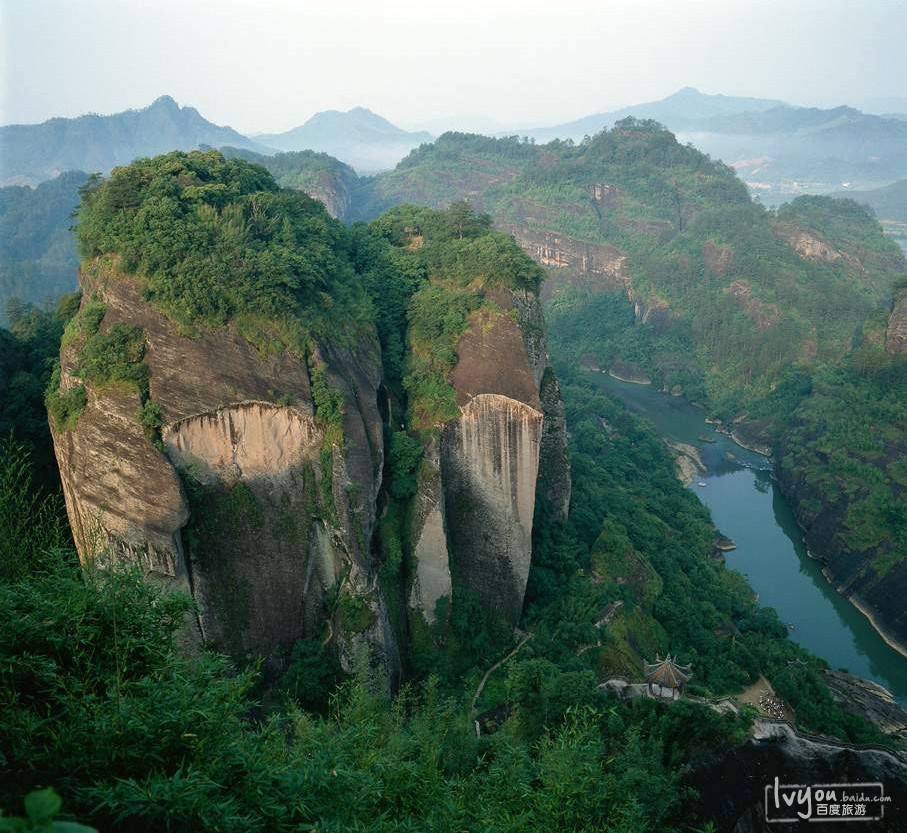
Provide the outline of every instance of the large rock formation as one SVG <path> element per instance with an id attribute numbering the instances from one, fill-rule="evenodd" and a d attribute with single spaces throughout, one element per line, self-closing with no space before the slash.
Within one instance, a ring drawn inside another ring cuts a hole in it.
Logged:
<path id="1" fill-rule="evenodd" d="M 380 349 L 372 330 L 365 331 L 353 348 L 328 339 L 315 343 L 307 362 L 285 351 L 264 356 L 231 325 L 223 329 L 186 332 L 143 298 L 139 279 L 99 264 L 83 273 L 84 304 L 104 302 L 101 333 L 120 323 L 139 328 L 145 337 L 144 361 L 150 369 L 149 399 L 161 409 L 160 437 L 156 443 L 136 418 L 143 403 L 136 387 L 87 384 L 88 404 L 73 427 L 53 429 L 67 506 L 81 557 L 136 563 L 149 577 L 192 594 L 198 603 L 198 635 L 238 657 L 269 656 L 279 667 L 280 659 L 299 637 L 334 639 L 347 661 L 356 645 L 365 641 L 373 657 L 396 673 L 399 653 L 371 551 L 383 468 Z M 451 379 L 460 413 L 428 437 L 410 514 L 413 566 L 409 604 L 432 623 L 440 599 L 451 599 L 456 584 L 513 622 L 520 617 L 530 566 L 537 491 L 555 515 L 566 516 L 570 498 L 570 477 L 563 401 L 549 359 L 540 303 L 534 292 L 501 290 L 489 293 L 458 343 L 458 362 Z M 336 435 L 319 420 L 312 382 L 316 371 L 342 398 L 343 423 Z M 85 382 L 77 376 L 84 334 L 69 341 L 61 354 L 61 388 Z"/>
<path id="2" fill-rule="evenodd" d="M 489 292 L 495 309 L 484 308 L 474 315 L 457 348 L 458 360 L 452 379 L 460 414 L 440 427 L 439 437 L 428 440 L 413 517 L 415 577 L 409 603 L 432 623 L 438 601 L 452 595 L 454 584 L 474 592 L 482 602 L 514 622 L 520 617 L 530 567 L 532 531 L 537 487 L 556 512 L 565 517 L 569 503 L 570 483 L 563 404 L 555 376 L 550 368 L 539 300 L 532 292 Z"/>
<path id="3" fill-rule="evenodd" d="M 337 637 L 346 656 L 357 641 L 366 640 L 394 670 L 396 656 L 369 551 L 383 461 L 382 421 L 379 414 L 380 352 L 374 332 L 365 332 L 354 349 L 325 341 L 316 345 L 309 363 L 286 352 L 264 356 L 231 326 L 223 330 L 187 334 L 143 298 L 138 281 L 111 268 L 99 268 L 81 275 L 85 305 L 92 296 L 106 303 L 101 332 L 119 323 L 140 327 L 147 339 L 144 360 L 150 368 L 150 399 L 161 408 L 161 444 L 150 440 L 136 418 L 140 405 L 138 390 L 116 385 L 87 385 L 88 405 L 71 429 L 54 428 L 55 445 L 69 515 L 83 562 L 98 555 L 138 564 L 148 574 L 191 593 L 198 601 L 200 635 L 238 656 L 277 656 L 301 637 Z M 332 439 L 315 414 L 310 367 L 318 367 L 330 387 L 342 395 L 343 414 L 340 434 Z M 81 338 L 75 338 L 61 351 L 63 389 L 75 384 Z M 341 601 L 326 610 L 327 591 L 334 590 Z M 356 599 L 356 605 L 343 605 L 344 598 Z"/>

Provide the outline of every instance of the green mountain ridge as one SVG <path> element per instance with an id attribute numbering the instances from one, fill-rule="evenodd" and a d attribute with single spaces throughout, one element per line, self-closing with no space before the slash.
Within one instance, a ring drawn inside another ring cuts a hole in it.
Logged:
<path id="1" fill-rule="evenodd" d="M 897 587 L 907 568 L 901 501 L 900 440 L 907 425 L 900 403 L 904 360 L 885 351 L 885 328 L 893 290 L 907 274 L 903 253 L 884 235 L 872 213 L 851 201 L 805 196 L 773 212 L 753 203 L 732 170 L 683 145 L 656 124 L 629 121 L 582 144 L 530 145 L 517 140 L 450 134 L 412 153 L 396 170 L 362 183 L 360 210 L 367 217 L 401 200 L 440 205 L 465 197 L 488 213 L 549 269 L 550 307 L 578 317 L 599 291 L 618 291 L 629 296 L 640 324 L 619 338 L 596 336 L 595 318 L 569 345 L 572 357 L 596 353 L 601 367 L 616 358 L 636 362 L 666 389 L 678 386 L 729 423 L 745 413 L 749 418 L 734 429 L 745 442 L 776 449 L 783 483 L 817 556 L 828 558 L 831 575 L 874 614 L 878 627 L 903 644 L 905 637 Z M 846 414 L 830 406 L 837 395 L 850 403 Z M 825 437 L 841 437 L 831 453 Z M 818 515 L 818 504 L 833 508 Z"/>
<path id="2" fill-rule="evenodd" d="M 732 170 L 681 144 L 655 124 L 631 120 L 580 145 L 556 141 L 547 145 L 451 133 L 413 151 L 393 171 L 363 179 L 326 157 L 306 152 L 259 159 L 284 184 L 302 188 L 340 207 L 335 212 L 348 220 L 369 219 L 405 201 L 442 207 L 461 198 L 490 213 L 498 227 L 515 233 L 523 248 L 552 270 L 547 290 L 554 303 L 579 315 L 597 291 L 617 291 L 627 295 L 643 327 L 596 341 L 593 328 L 571 347 L 575 355 L 599 351 L 600 364 L 618 358 L 636 363 L 667 388 L 679 386 L 727 422 L 748 415 L 734 430 L 745 441 L 777 450 L 790 464 L 783 480 L 809 538 L 841 566 L 840 582 L 876 600 L 872 604 L 897 619 L 893 597 L 886 591 L 904 562 L 896 557 L 904 535 L 900 514 L 887 508 L 901 500 L 898 435 L 904 420 L 897 406 L 902 360 L 885 351 L 885 327 L 894 287 L 906 273 L 902 254 L 882 236 L 875 217 L 852 201 L 804 197 L 775 211 L 753 204 Z M 834 420 L 853 420 L 848 439 L 830 454 L 821 437 L 838 433 Z M 829 407 L 837 388 L 853 404 L 847 418 Z M 903 625 L 885 623 L 880 613 L 877 623 L 891 634 Z M 817 515 L 816 501 L 834 508 Z"/>
<path id="3" fill-rule="evenodd" d="M 579 141 L 627 117 L 656 120 L 704 152 L 735 166 L 742 176 L 754 183 L 754 190 L 775 205 L 803 193 L 826 193 L 840 189 L 845 182 L 858 183 L 861 188 L 881 185 L 907 175 L 907 137 L 901 118 L 867 114 L 851 107 L 822 108 L 793 106 L 777 100 L 704 94 L 688 86 L 662 100 L 640 104 L 558 125 L 514 132 L 545 142 L 557 139 Z"/>

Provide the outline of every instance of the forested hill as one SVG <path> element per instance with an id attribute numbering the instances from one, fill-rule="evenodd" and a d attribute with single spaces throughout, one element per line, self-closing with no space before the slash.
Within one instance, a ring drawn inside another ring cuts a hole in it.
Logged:
<path id="1" fill-rule="evenodd" d="M 748 403 L 766 394 L 789 365 L 836 358 L 849 351 L 855 328 L 889 301 L 891 284 L 905 269 L 898 247 L 882 238 L 873 215 L 851 202 L 804 198 L 774 213 L 751 201 L 743 184 L 729 168 L 676 141 L 673 135 L 651 122 L 628 121 L 579 145 L 556 142 L 541 146 L 509 140 L 450 133 L 410 154 L 395 170 L 371 180 L 360 196 L 359 213 L 369 216 L 396 202 L 410 201 L 436 205 L 464 197 L 491 214 L 499 225 L 514 230 L 524 247 L 542 260 L 566 266 L 552 275 L 552 286 L 569 282 L 627 288 L 649 322 L 660 320 L 676 342 L 693 346 L 648 357 L 669 385 L 682 384 L 694 398 L 707 399 L 727 417 L 740 412 Z"/>
<path id="2" fill-rule="evenodd" d="M 353 168 L 328 153 L 306 150 L 279 153 L 269 156 L 241 148 L 225 147 L 220 150 L 228 158 L 241 158 L 261 165 L 269 170 L 277 183 L 282 187 L 303 191 L 324 203 L 330 214 L 340 220 L 349 220 L 353 209 L 353 200 L 361 182 Z"/>
<path id="3" fill-rule="evenodd" d="M 794 502 L 813 551 L 843 564 L 836 581 L 872 609 L 880 627 L 907 641 L 907 623 L 900 621 L 893 580 L 907 564 L 898 554 L 907 551 L 902 465 L 907 419 L 903 411 L 904 364 L 897 337 L 885 339 L 893 288 L 907 273 L 907 266 L 894 241 L 884 238 L 872 211 L 847 200 L 804 196 L 774 211 L 754 203 L 733 170 L 694 149 L 654 122 L 628 119 L 582 143 L 554 142 L 545 145 L 450 132 L 410 153 L 393 171 L 361 179 L 349 168 L 322 154 L 302 151 L 260 160 L 282 185 L 309 191 L 345 220 L 370 219 L 403 201 L 438 207 L 463 198 L 491 215 L 497 226 L 514 233 L 525 250 L 552 270 L 545 289 L 556 309 L 588 324 L 560 345 L 574 358 L 591 353 L 601 365 L 617 359 L 639 365 L 658 383 L 706 404 L 717 417 L 734 424 L 738 436 L 755 445 L 774 449 L 785 489 Z M 615 290 L 628 298 L 638 321 L 617 339 L 600 335 L 594 313 L 596 293 Z M 905 304 L 900 303 L 891 333 L 903 325 Z"/>
<path id="4" fill-rule="evenodd" d="M 766 768 L 818 780 L 838 753 L 835 744 L 748 742 L 754 717 L 743 692 L 768 680 L 803 730 L 876 745 L 896 742 L 832 697 L 823 662 L 793 642 L 774 610 L 761 608 L 744 578 L 715 557 L 716 531 L 704 507 L 676 476 L 673 460 L 654 430 L 590 383 L 565 348 L 561 383 L 550 366 L 539 296 L 544 270 L 464 202 L 440 211 L 408 204 L 348 229 L 305 195 L 282 189 L 264 168 L 208 150 L 140 160 L 83 190 L 78 217 L 82 295 L 67 298 L 55 313 L 20 309 L 0 338 L 0 422 L 14 437 L 0 436 L 0 795 L 4 819 L 22 807 L 23 794 L 53 785 L 67 813 L 102 830 L 297 833 L 301 830 L 574 831 L 726 830 L 759 811 Z M 647 660 L 669 653 L 696 669 L 682 698 L 614 697 L 603 681 L 644 680 Z M 48 422 L 40 398 L 44 387 L 72 532 L 88 569 L 80 570 L 54 496 L 33 489 L 28 464 L 53 479 L 27 448 L 46 453 Z M 901 766 L 885 752 L 849 751 L 854 781 L 885 781 L 901 803 Z M 742 786 L 723 792 L 717 810 L 696 789 L 715 770 L 732 771 Z M 26 799 L 26 812 L 54 816 L 60 802 L 45 790 Z"/>
<path id="5" fill-rule="evenodd" d="M 60 296 L 75 289 L 78 261 L 74 238 L 69 229 L 73 222 L 72 214 L 78 203 L 78 190 L 88 181 L 88 175 L 80 171 L 69 171 L 33 189 L 23 186 L 0 187 L 0 327 L 5 325 L 7 304 L 12 298 L 40 306 L 55 303 Z"/>
<path id="6" fill-rule="evenodd" d="M 194 107 L 180 107 L 170 96 L 162 96 L 147 107 L 106 116 L 91 114 L 73 118 L 54 118 L 39 124 L 17 124 L 0 127 L 0 184 L 34 184 L 54 177 L 66 170 L 77 170 L 106 172 L 118 165 L 127 164 L 137 157 L 148 156 L 172 150 L 188 150 L 204 145 L 215 146 L 229 145 L 257 150 L 267 150 L 262 145 L 247 138 L 231 128 L 219 126 L 208 121 Z"/>

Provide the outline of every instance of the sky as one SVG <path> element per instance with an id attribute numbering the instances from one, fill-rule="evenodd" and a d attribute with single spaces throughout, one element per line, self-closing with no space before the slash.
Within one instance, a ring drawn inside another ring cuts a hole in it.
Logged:
<path id="1" fill-rule="evenodd" d="M 280 131 L 300 124 L 317 111 L 365 106 L 408 128 L 489 130 L 547 125 L 664 96 L 689 85 L 704 92 L 777 98 L 801 105 L 834 106 L 907 95 L 907 0 L 437 0 L 36 0 L 1 0 L 0 123 L 30 123 L 89 112 L 108 113 L 145 106 L 164 93 L 195 107 L 209 120 L 249 133 Z"/>

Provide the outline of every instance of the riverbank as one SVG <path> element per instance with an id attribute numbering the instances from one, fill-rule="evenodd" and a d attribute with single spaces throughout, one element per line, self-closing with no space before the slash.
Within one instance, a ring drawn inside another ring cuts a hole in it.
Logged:
<path id="1" fill-rule="evenodd" d="M 684 479 L 710 511 L 717 529 L 734 541 L 738 549 L 724 553 L 728 566 L 744 573 L 763 604 L 775 608 L 794 640 L 825 659 L 832 668 L 842 668 L 890 689 L 898 702 L 907 705 L 907 661 L 857 604 L 840 594 L 805 548 L 802 530 L 779 484 L 773 480 L 773 466 L 756 443 L 738 444 L 733 431 L 720 431 L 706 413 L 680 398 L 664 394 L 649 386 L 623 382 L 601 372 L 592 376 L 605 390 L 620 397 L 629 408 L 649 418 L 672 451 L 689 445 L 706 471 L 697 470 L 691 482 L 692 456 L 683 455 L 690 463 Z M 717 442 L 706 442 L 704 437 L 714 437 Z"/>
<path id="2" fill-rule="evenodd" d="M 615 361 L 608 370 L 608 375 L 617 380 L 628 383 L 647 386 L 652 384 L 652 379 L 637 366 L 629 362 Z"/>
<path id="3" fill-rule="evenodd" d="M 907 659 L 907 644 L 882 625 L 874 609 L 856 594 L 847 592 L 827 567 L 827 559 L 806 549 L 807 531 L 800 520 L 799 510 L 801 497 L 796 488 L 782 477 L 773 454 L 774 450 L 762 438 L 762 425 L 757 421 L 751 421 L 742 416 L 733 422 L 725 423 L 712 417 L 702 416 L 703 425 L 712 429 L 716 434 L 726 438 L 736 446 L 758 456 L 769 465 L 777 488 L 793 511 L 800 541 L 810 559 L 814 559 L 822 568 L 820 572 L 830 591 L 836 594 L 868 623 L 883 642 L 900 656 Z M 708 442 L 705 435 L 688 432 L 684 442 L 669 438 L 665 425 L 656 425 L 676 458 L 679 477 L 686 486 L 696 482 L 704 470 L 698 465 L 703 461 L 698 446 Z M 657 392 L 652 388 L 653 392 L 667 400 L 683 402 L 689 408 L 699 410 L 702 406 L 684 399 Z M 760 468 L 751 461 L 740 461 L 748 468 Z M 642 409 L 651 419 L 652 407 Z M 611 378 L 621 382 L 627 381 L 608 373 Z M 694 449 L 695 457 L 688 452 L 689 447 Z M 630 381 L 634 386 L 639 383 Z"/>

